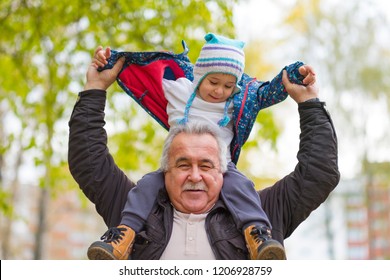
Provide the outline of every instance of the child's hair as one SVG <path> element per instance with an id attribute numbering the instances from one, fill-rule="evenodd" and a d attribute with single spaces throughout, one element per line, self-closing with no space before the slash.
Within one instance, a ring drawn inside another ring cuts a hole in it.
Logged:
<path id="1" fill-rule="evenodd" d="M 207 33 L 204 38 L 206 42 L 202 48 L 198 58 L 194 66 L 193 71 L 194 78 L 193 83 L 193 91 L 186 105 L 184 112 L 184 117 L 178 121 L 178 124 L 186 124 L 188 121 L 188 117 L 189 111 L 197 91 L 200 84 L 207 75 L 213 73 L 219 73 L 230 74 L 236 77 L 236 83 L 234 93 L 226 101 L 225 105 L 224 116 L 218 123 L 221 126 L 225 126 L 229 123 L 230 119 L 227 114 L 227 111 L 233 95 L 241 90 L 238 84 L 240 81 L 244 72 L 245 60 L 245 56 L 243 49 L 245 43 L 241 41 L 231 39 L 211 33 Z"/>

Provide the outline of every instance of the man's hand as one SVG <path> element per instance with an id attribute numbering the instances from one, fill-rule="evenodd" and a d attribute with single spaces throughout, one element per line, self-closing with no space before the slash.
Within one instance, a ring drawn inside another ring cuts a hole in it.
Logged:
<path id="1" fill-rule="evenodd" d="M 99 46 L 95 51 L 93 59 L 89 67 L 86 75 L 87 81 L 84 87 L 84 90 L 95 89 L 107 90 L 108 87 L 115 81 L 117 76 L 121 70 L 123 66 L 125 59 L 124 57 L 120 58 L 116 63 L 112 69 L 108 69 L 100 72 L 96 70 L 98 67 L 102 67 L 107 63 L 106 61 L 111 55 L 110 47 L 103 51 L 103 47 Z"/>
<path id="2" fill-rule="evenodd" d="M 283 84 L 291 98 L 295 100 L 298 103 L 304 102 L 310 99 L 317 98 L 319 97 L 319 91 L 316 84 L 316 76 L 311 66 L 307 65 L 299 67 L 299 72 L 305 77 L 303 81 L 304 85 L 300 85 L 292 83 L 288 79 L 286 70 L 283 70 L 283 75 L 282 80 Z"/>
<path id="3" fill-rule="evenodd" d="M 303 81 L 302 81 L 304 85 L 313 85 L 316 81 L 316 75 L 312 67 L 308 65 L 304 65 L 300 67 L 299 68 L 298 70 L 301 75 L 305 77 L 304 78 Z"/>

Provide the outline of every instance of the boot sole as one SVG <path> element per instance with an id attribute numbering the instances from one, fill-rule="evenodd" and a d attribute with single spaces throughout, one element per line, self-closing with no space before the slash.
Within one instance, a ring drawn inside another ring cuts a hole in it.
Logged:
<path id="1" fill-rule="evenodd" d="M 111 254 L 104 249 L 100 247 L 95 247 L 91 248 L 91 246 L 88 250 L 87 255 L 89 260 L 115 260 L 116 258 Z"/>
<path id="2" fill-rule="evenodd" d="M 260 253 L 258 254 L 257 259 L 258 260 L 286 260 L 286 256 L 284 248 L 278 243 L 275 240 L 275 244 L 270 244 L 262 249 Z"/>

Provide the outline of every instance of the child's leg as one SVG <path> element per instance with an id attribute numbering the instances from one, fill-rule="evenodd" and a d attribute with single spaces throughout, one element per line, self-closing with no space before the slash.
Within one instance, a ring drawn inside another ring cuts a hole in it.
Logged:
<path id="1" fill-rule="evenodd" d="M 89 259 L 103 259 L 107 260 L 112 259 L 126 260 L 131 253 L 132 247 L 135 239 L 136 233 L 140 232 L 144 224 L 154 205 L 157 196 L 160 189 L 164 188 L 164 174 L 160 171 L 155 171 L 144 176 L 128 194 L 128 199 L 122 213 L 122 217 L 120 225 L 114 228 L 111 228 L 100 238 L 104 241 L 97 241 L 91 244 L 87 253 Z"/>
<path id="2" fill-rule="evenodd" d="M 129 192 L 127 197 L 127 201 L 124 208 L 122 212 L 122 216 L 121 223 L 130 227 L 137 233 L 140 232 L 143 227 L 145 222 L 153 207 L 159 191 L 164 187 L 164 175 L 162 171 L 158 170 L 159 171 L 152 172 L 145 175 L 138 181 L 136 187 L 132 188 Z"/>
<path id="3" fill-rule="evenodd" d="M 246 177 L 237 170 L 234 164 L 230 162 L 228 166 L 228 170 L 224 176 L 224 183 L 221 192 L 221 196 L 232 216 L 237 228 L 243 232 L 249 253 L 249 259 L 256 260 L 264 259 L 268 260 L 275 259 L 286 259 L 284 248 L 280 243 L 272 239 L 271 229 L 271 225 L 267 216 L 261 206 L 261 201 L 259 196 L 254 187 L 253 183 Z"/>
<path id="4" fill-rule="evenodd" d="M 260 198 L 254 187 L 253 183 L 248 178 L 238 171 L 233 162 L 228 163 L 228 171 L 225 173 L 223 186 L 221 192 L 221 196 L 229 211 L 231 212 L 233 219 L 239 230 L 244 231 L 249 225 L 265 226 L 271 229 L 271 225 L 267 216 L 261 206 Z"/>

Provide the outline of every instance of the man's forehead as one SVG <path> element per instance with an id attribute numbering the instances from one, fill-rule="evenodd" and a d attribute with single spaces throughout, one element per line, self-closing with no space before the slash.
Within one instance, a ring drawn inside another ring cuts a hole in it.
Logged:
<path id="1" fill-rule="evenodd" d="M 195 157 L 193 156 L 205 157 L 218 156 L 218 145 L 216 139 L 212 135 L 208 134 L 200 134 L 202 135 L 195 134 L 191 134 L 181 133 L 174 137 L 170 149 L 170 154 L 179 157 Z"/>

